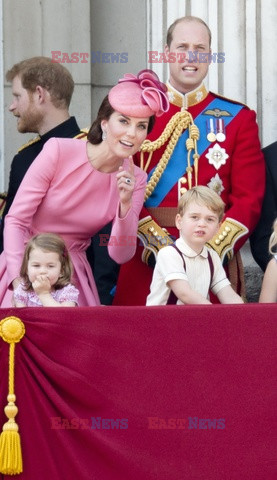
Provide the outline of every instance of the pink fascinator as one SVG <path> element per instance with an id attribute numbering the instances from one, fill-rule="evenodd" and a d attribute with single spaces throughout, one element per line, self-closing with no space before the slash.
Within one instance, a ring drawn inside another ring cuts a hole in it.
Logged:
<path id="1" fill-rule="evenodd" d="M 169 109 L 169 102 L 167 94 L 167 86 L 161 82 L 155 72 L 149 69 L 141 70 L 137 75 L 126 73 L 123 78 L 119 79 L 118 84 L 111 89 L 108 96 L 111 106 L 117 111 L 128 116 L 137 117 L 148 117 L 153 115 L 160 116 Z"/>

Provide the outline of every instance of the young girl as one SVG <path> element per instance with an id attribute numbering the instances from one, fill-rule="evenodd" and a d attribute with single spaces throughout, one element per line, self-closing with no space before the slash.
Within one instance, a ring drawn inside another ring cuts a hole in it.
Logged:
<path id="1" fill-rule="evenodd" d="M 259 300 L 260 303 L 273 303 L 277 302 L 277 253 L 276 249 L 277 241 L 277 219 L 274 220 L 273 227 L 273 232 L 270 238 L 269 243 L 269 252 L 274 256 L 269 262 L 266 269 L 263 280 L 262 287 Z"/>
<path id="2" fill-rule="evenodd" d="M 73 271 L 72 264 L 64 242 L 60 236 L 50 233 L 42 233 L 31 238 L 26 247 L 20 271 L 21 281 L 14 291 L 14 302 L 16 307 L 21 307 L 26 306 L 30 307 L 41 306 L 74 306 L 78 305 L 78 299 L 79 291 L 70 283 Z"/>

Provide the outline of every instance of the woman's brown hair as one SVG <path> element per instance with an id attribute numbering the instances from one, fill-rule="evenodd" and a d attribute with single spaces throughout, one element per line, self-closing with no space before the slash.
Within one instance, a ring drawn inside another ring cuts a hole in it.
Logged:
<path id="1" fill-rule="evenodd" d="M 113 108 L 110 103 L 107 95 L 103 100 L 100 106 L 96 120 L 92 124 L 88 133 L 87 138 L 89 142 L 95 145 L 102 143 L 102 131 L 101 122 L 104 120 L 109 120 L 112 114 L 115 110 Z M 149 118 L 149 122 L 148 126 L 147 133 L 151 132 L 155 122 L 155 117 L 154 115 Z"/>

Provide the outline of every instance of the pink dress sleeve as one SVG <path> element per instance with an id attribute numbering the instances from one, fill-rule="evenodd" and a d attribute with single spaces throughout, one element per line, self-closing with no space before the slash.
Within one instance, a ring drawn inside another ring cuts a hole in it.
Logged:
<path id="1" fill-rule="evenodd" d="M 78 303 L 79 291 L 74 285 L 70 284 L 67 285 L 61 289 L 56 291 L 56 300 L 60 302 L 60 303 L 65 302 L 72 302 L 76 304 L 78 307 Z"/>
<path id="2" fill-rule="evenodd" d="M 132 206 L 124 218 L 119 218 L 119 205 L 118 207 L 116 216 L 113 223 L 110 240 L 108 246 L 109 255 L 119 264 L 125 263 L 131 259 L 135 253 L 136 249 L 136 243 L 139 215 L 143 205 L 144 199 L 147 176 L 145 172 L 139 168 L 135 167 L 136 184 L 132 199 Z"/>
<path id="3" fill-rule="evenodd" d="M 25 304 L 27 307 L 28 303 L 28 292 L 25 290 L 24 289 L 22 284 L 20 283 L 15 290 L 14 289 L 13 296 L 15 301 L 18 302 Z"/>
<path id="4" fill-rule="evenodd" d="M 9 212 L 5 219 L 4 240 L 4 248 L 7 265 L 7 272 L 8 284 L 18 277 L 23 256 L 25 240 L 30 237 L 30 230 L 32 219 L 44 197 L 54 176 L 59 154 L 58 141 L 54 138 L 48 141 L 27 172 L 19 188 Z"/>

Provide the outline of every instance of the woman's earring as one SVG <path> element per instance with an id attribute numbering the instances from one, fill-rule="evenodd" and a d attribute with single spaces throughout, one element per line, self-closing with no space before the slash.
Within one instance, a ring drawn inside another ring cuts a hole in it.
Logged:
<path id="1" fill-rule="evenodd" d="M 102 133 L 102 140 L 105 141 L 107 137 L 107 135 L 106 131 L 103 130 Z"/>

